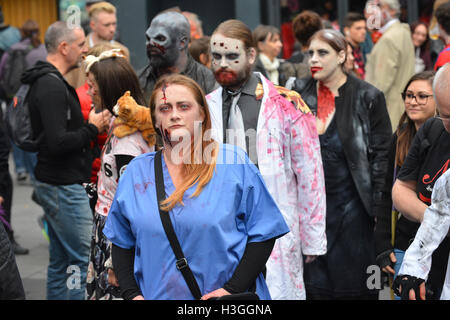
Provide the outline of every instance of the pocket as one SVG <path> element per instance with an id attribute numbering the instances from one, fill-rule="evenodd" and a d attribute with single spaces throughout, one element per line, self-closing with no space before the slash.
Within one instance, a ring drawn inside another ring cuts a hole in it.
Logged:
<path id="1" fill-rule="evenodd" d="M 37 197 L 42 207 L 46 214 L 53 218 L 55 218 L 59 210 L 58 197 L 58 193 L 55 187 L 47 184 L 41 183 L 36 181 L 35 188 Z"/>

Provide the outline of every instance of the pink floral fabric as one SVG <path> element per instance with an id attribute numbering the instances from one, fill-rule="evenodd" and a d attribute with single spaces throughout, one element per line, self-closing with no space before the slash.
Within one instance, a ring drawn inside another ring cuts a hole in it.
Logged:
<path id="1" fill-rule="evenodd" d="M 315 123 L 315 118 L 304 103 L 297 108 L 290 102 L 280 95 L 272 83 L 260 75 L 264 92 L 258 121 L 256 142 L 257 146 L 258 167 L 270 192 L 280 209 L 291 232 L 277 240 L 271 255 L 267 263 L 267 281 L 272 299 L 305 299 L 305 294 L 303 278 L 303 255 L 322 255 L 326 253 L 326 244 L 325 223 L 326 213 L 325 186 L 319 140 Z M 222 99 L 222 87 L 207 96 L 213 127 L 213 136 L 218 142 L 223 142 Z"/>

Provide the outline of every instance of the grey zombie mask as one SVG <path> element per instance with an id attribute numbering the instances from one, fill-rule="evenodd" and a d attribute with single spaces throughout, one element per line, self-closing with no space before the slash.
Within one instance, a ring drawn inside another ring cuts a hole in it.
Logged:
<path id="1" fill-rule="evenodd" d="M 186 50 L 189 42 L 190 32 L 190 26 L 188 20 L 183 15 L 176 12 L 166 12 L 155 17 L 152 21 L 146 33 L 146 37 L 147 55 L 152 66 L 157 69 L 163 69 L 175 66 L 180 56 L 181 51 Z"/>

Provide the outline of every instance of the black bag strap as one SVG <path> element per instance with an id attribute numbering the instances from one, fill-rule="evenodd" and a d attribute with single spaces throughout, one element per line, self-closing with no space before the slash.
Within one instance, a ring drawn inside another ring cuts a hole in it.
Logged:
<path id="1" fill-rule="evenodd" d="M 157 197 L 159 211 L 162 224 L 173 251 L 177 260 L 176 265 L 177 269 L 180 270 L 194 298 L 198 300 L 202 297 L 198 284 L 190 268 L 182 250 L 172 225 L 168 211 L 164 211 L 160 208 L 160 204 L 165 198 L 165 190 L 162 166 L 162 152 L 160 149 L 155 156 L 155 177 Z"/>

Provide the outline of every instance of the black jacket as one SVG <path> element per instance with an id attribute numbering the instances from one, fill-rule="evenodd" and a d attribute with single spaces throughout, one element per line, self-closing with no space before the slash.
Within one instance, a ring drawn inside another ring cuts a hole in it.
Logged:
<path id="1" fill-rule="evenodd" d="M 338 133 L 343 145 L 346 158 L 355 186 L 367 212 L 373 218 L 376 212 L 374 208 L 380 205 L 384 197 L 383 188 L 387 167 L 387 158 L 392 131 L 383 93 L 368 83 L 349 75 L 347 81 L 339 90 L 339 95 L 344 100 L 336 108 L 336 117 Z M 317 90 L 316 81 L 311 77 L 301 79 L 296 79 L 293 89 L 300 93 L 302 97 L 313 113 L 317 114 Z"/>
<path id="2" fill-rule="evenodd" d="M 42 182 L 54 185 L 61 185 L 80 184 L 89 180 L 92 163 L 92 157 L 90 149 L 90 142 L 96 138 L 98 131 L 94 125 L 85 123 L 76 91 L 64 79 L 55 67 L 51 63 L 39 61 L 35 66 L 24 73 L 21 79 L 24 84 L 32 84 L 28 97 L 31 118 L 34 134 L 44 132 L 44 138 L 38 150 L 38 161 L 35 170 L 36 179 Z M 50 75 L 49 73 L 55 73 L 60 79 Z"/>
<path id="3" fill-rule="evenodd" d="M 205 94 L 208 94 L 215 90 L 218 86 L 213 73 L 210 69 L 194 60 L 190 54 L 188 54 L 188 59 L 187 64 L 185 70 L 181 74 L 189 77 L 196 81 L 198 85 L 202 88 Z M 154 69 L 150 64 L 146 67 L 138 72 L 140 85 L 144 93 L 146 101 L 149 101 L 154 87 L 159 77 Z"/>
<path id="4" fill-rule="evenodd" d="M 8 217 L 10 216 L 10 212 L 11 208 L 12 200 L 13 185 L 10 174 L 9 169 L 9 155 L 11 146 L 7 135 L 5 126 L 4 122 L 0 117 L 0 196 L 3 197 L 4 201 L 2 205 L 5 210 Z"/>
<path id="5" fill-rule="evenodd" d="M 8 236 L 4 228 L 3 224 L 0 223 L 0 300 L 25 300 L 25 295 L 24 290 L 22 282 L 16 263 L 14 254 L 12 250 L 11 244 Z"/>

